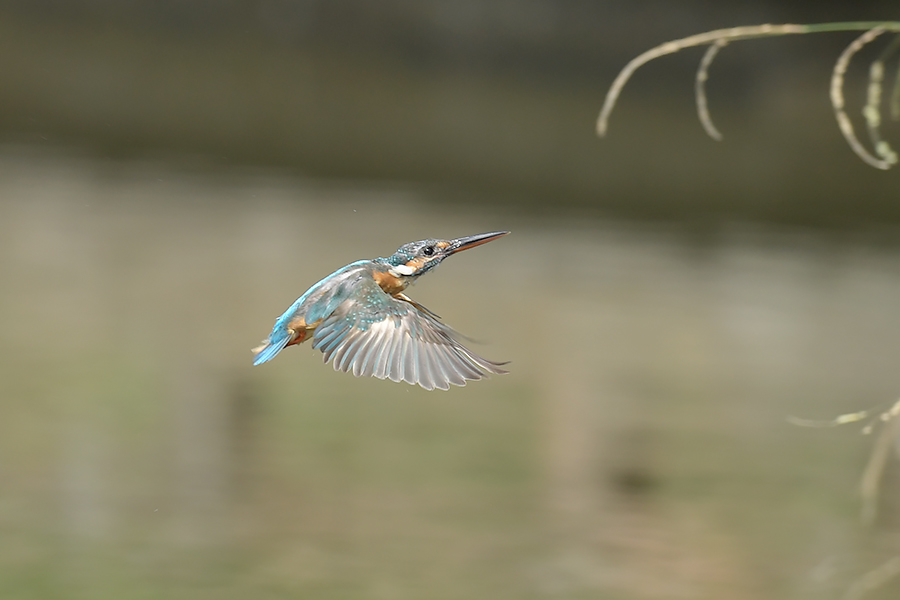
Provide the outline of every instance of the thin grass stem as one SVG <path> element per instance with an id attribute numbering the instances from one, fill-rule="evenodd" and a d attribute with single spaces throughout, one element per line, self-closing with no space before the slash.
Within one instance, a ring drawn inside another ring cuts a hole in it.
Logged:
<path id="1" fill-rule="evenodd" d="M 709 113 L 705 85 L 708 78 L 708 69 L 720 50 L 728 44 L 728 40 L 720 39 L 710 45 L 699 65 L 695 82 L 695 91 L 696 105 L 699 119 L 704 129 L 711 138 L 717 141 L 721 141 L 723 137 L 721 133 L 715 126 Z"/>
<path id="2" fill-rule="evenodd" d="M 885 29 L 881 27 L 876 27 L 860 36 L 849 45 L 842 53 L 835 64 L 833 71 L 830 90 L 831 100 L 837 122 L 840 130 L 851 149 L 865 162 L 871 166 L 884 170 L 889 169 L 894 162 L 876 157 L 863 146 L 856 135 L 851 121 L 846 113 L 843 92 L 844 77 L 852 57 L 856 54 L 866 45 L 884 33 Z"/>
<path id="3" fill-rule="evenodd" d="M 704 129 L 713 139 L 722 140 L 722 134 L 714 125 L 710 115 L 705 87 L 710 66 L 720 50 L 730 42 L 747 39 L 826 32 L 851 31 L 866 31 L 843 51 L 833 69 L 830 92 L 832 104 L 839 129 L 854 152 L 869 165 L 886 170 L 898 162 L 897 155 L 880 135 L 881 116 L 880 111 L 882 92 L 884 61 L 895 52 L 894 45 L 883 53 L 883 57 L 870 71 L 870 82 L 864 114 L 875 151 L 874 154 L 864 147 L 856 136 L 852 123 L 846 113 L 843 92 L 844 78 L 851 59 L 867 44 L 886 32 L 900 32 L 900 22 L 841 22 L 814 24 L 768 24 L 715 30 L 667 42 L 646 51 L 630 61 L 618 74 L 608 91 L 596 123 L 597 134 L 602 137 L 608 132 L 609 118 L 626 84 L 640 67 L 654 59 L 692 47 L 709 46 L 698 68 L 695 81 L 695 93 L 698 116 Z M 890 100 L 891 114 L 894 119 L 900 119 L 900 72 L 898 72 Z"/>

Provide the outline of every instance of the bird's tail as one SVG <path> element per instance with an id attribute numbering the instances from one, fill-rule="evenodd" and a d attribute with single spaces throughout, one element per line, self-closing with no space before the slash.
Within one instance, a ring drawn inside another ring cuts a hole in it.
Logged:
<path id="1" fill-rule="evenodd" d="M 256 355 L 253 364 L 258 365 L 267 362 L 273 358 L 283 349 L 289 344 L 293 337 L 293 332 L 286 329 L 273 331 L 270 335 L 261 345 L 251 351 Z"/>

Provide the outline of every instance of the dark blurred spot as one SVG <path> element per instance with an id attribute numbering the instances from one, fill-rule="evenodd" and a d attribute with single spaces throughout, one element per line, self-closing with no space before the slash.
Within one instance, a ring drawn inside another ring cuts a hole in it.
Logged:
<path id="1" fill-rule="evenodd" d="M 652 474 L 648 471 L 640 468 L 626 468 L 615 472 L 612 477 L 612 483 L 617 490 L 627 495 L 640 496 L 651 494 L 659 487 L 659 480 Z"/>

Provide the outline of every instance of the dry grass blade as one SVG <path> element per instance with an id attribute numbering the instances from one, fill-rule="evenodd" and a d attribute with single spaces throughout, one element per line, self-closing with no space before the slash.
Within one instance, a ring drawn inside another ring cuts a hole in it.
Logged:
<path id="1" fill-rule="evenodd" d="M 825 421 L 804 419 L 798 417 L 788 416 L 787 421 L 792 424 L 801 427 L 822 428 L 828 428 L 837 427 L 845 424 L 858 422 L 870 417 L 873 411 L 859 411 L 861 412 L 849 413 L 840 415 L 834 419 Z"/>
<path id="2" fill-rule="evenodd" d="M 846 113 L 843 92 L 843 82 L 850 60 L 866 45 L 885 32 L 884 28 L 878 27 L 866 32 L 851 43 L 840 56 L 834 67 L 831 83 L 831 100 L 840 131 L 851 148 L 863 161 L 874 167 L 885 170 L 890 168 L 897 161 L 895 156 L 893 161 L 879 158 L 870 153 L 861 143 L 855 133 L 852 123 Z"/>
<path id="3" fill-rule="evenodd" d="M 862 31 L 866 32 L 847 47 L 836 62 L 832 76 L 830 95 L 839 128 L 853 151 L 866 163 L 880 169 L 888 169 L 899 161 L 897 155 L 880 135 L 881 114 L 880 109 L 884 62 L 896 49 L 893 44 L 871 68 L 869 94 L 864 113 L 875 150 L 874 154 L 865 148 L 855 134 L 852 123 L 846 113 L 843 92 L 844 77 L 852 57 L 866 45 L 885 32 L 900 32 L 900 22 L 881 22 L 842 22 L 805 25 L 797 24 L 768 24 L 715 30 L 664 43 L 645 52 L 630 61 L 618 74 L 608 91 L 596 124 L 597 134 L 602 137 L 607 133 L 610 116 L 624 87 L 639 67 L 655 59 L 692 47 L 709 46 L 698 68 L 695 84 L 697 110 L 701 123 L 708 135 L 716 140 L 722 140 L 722 135 L 714 125 L 710 116 L 705 88 L 709 67 L 722 47 L 733 41 L 755 38 L 837 31 Z M 900 72 L 890 100 L 891 113 L 894 119 L 900 118 Z"/>
<path id="4" fill-rule="evenodd" d="M 881 486 L 881 482 L 891 449 L 900 432 L 900 420 L 893 419 L 888 426 L 882 429 L 876 441 L 860 482 L 860 491 L 862 498 L 862 519 L 865 524 L 872 524 L 877 516 L 878 508 L 878 497 Z"/>
<path id="5" fill-rule="evenodd" d="M 720 50 L 729 43 L 728 40 L 720 39 L 710 46 L 702 59 L 697 72 L 695 83 L 695 94 L 698 116 L 704 129 L 710 137 L 717 141 L 721 141 L 723 137 L 721 133 L 715 126 L 709 113 L 706 93 L 705 88 L 705 84 L 708 79 L 708 69 Z"/>
<path id="6" fill-rule="evenodd" d="M 596 129 L 599 136 L 604 136 L 608 128 L 608 121 L 622 90 L 636 70 L 648 62 L 666 55 L 675 53 L 687 48 L 717 43 L 721 40 L 731 41 L 756 37 L 796 34 L 806 33 L 805 26 L 792 24 L 776 25 L 767 24 L 756 26 L 738 27 L 711 31 L 664 43 L 643 53 L 628 63 L 620 72 L 609 89 L 602 109 L 598 118 Z"/>
<path id="7" fill-rule="evenodd" d="M 882 85 L 884 80 L 885 64 L 900 48 L 900 36 L 895 36 L 891 42 L 871 65 L 869 71 L 869 85 L 867 91 L 867 101 L 863 111 L 871 143 L 877 155 L 882 159 L 894 165 L 897 161 L 897 155 L 886 140 L 882 138 L 880 130 L 882 122 L 881 114 L 882 92 Z M 900 99 L 897 95 L 900 90 L 898 86 L 899 81 L 895 81 L 891 102 L 891 114 L 893 121 L 898 119 L 897 109 L 895 105 Z"/>
<path id="8" fill-rule="evenodd" d="M 788 422 L 801 427 L 829 428 L 871 419 L 862 429 L 862 433 L 866 435 L 871 434 L 879 422 L 889 424 L 880 431 L 860 482 L 860 492 L 862 499 L 862 519 L 864 523 L 871 524 L 877 515 L 877 503 L 882 476 L 893 445 L 900 437 L 900 403 L 899 399 L 884 411 L 877 408 L 851 413 L 842 414 L 831 420 L 822 421 L 789 417 Z"/>

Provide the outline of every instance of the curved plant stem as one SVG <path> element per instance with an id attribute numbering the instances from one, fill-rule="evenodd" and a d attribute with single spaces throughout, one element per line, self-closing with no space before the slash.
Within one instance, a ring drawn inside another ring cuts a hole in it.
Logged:
<path id="1" fill-rule="evenodd" d="M 878 500 L 882 479 L 891 450 L 900 434 L 900 421 L 892 417 L 889 423 L 880 432 L 876 441 L 860 482 L 860 492 L 862 499 L 862 506 L 861 517 L 864 524 L 870 525 L 875 521 L 878 511 Z"/>
<path id="2" fill-rule="evenodd" d="M 698 116 L 703 127 L 709 136 L 717 141 L 721 141 L 723 137 L 721 133 L 715 126 L 709 113 L 705 88 L 705 84 L 708 79 L 708 70 L 711 64 L 720 50 L 730 42 L 720 39 L 709 46 L 698 68 L 695 83 L 695 94 Z"/>
<path id="3" fill-rule="evenodd" d="M 852 149 L 863 161 L 872 166 L 881 169 L 889 169 L 893 163 L 888 160 L 880 159 L 869 152 L 859 141 L 855 133 L 851 122 L 844 109 L 843 86 L 844 77 L 851 58 L 866 45 L 885 32 L 883 28 L 878 27 L 866 32 L 851 43 L 840 56 L 834 67 L 831 83 L 831 99 L 839 129 Z M 878 113 L 877 104 L 874 112 Z"/>
<path id="4" fill-rule="evenodd" d="M 720 140 L 722 136 L 713 123 L 708 108 L 705 88 L 709 67 L 722 47 L 731 42 L 746 39 L 838 31 L 866 31 L 842 53 L 834 67 L 831 85 L 831 99 L 840 130 L 855 153 L 867 163 L 878 168 L 887 169 L 897 162 L 897 155 L 882 139 L 879 132 L 881 95 L 884 61 L 895 51 L 893 46 L 882 54 L 870 77 L 869 98 L 864 112 L 875 149 L 875 154 L 866 149 L 859 141 L 844 109 L 843 86 L 844 77 L 851 58 L 864 46 L 885 32 L 900 32 L 900 22 L 842 22 L 815 24 L 768 24 L 715 30 L 664 43 L 643 53 L 630 61 L 618 74 L 608 91 L 596 124 L 597 134 L 602 137 L 607 133 L 610 116 L 624 87 L 638 68 L 655 59 L 688 48 L 708 45 L 709 47 L 698 68 L 695 83 L 695 90 L 698 115 L 705 130 L 713 139 Z M 896 80 L 890 103 L 892 117 L 900 118 L 900 84 Z"/>
<path id="5" fill-rule="evenodd" d="M 888 142 L 882 138 L 880 130 L 882 123 L 881 109 L 882 97 L 882 85 L 884 81 L 885 63 L 895 55 L 900 48 L 900 35 L 895 35 L 891 42 L 871 65 L 869 71 L 869 85 L 867 91 L 867 103 L 863 110 L 871 144 L 878 156 L 882 159 L 893 164 L 897 162 L 897 155 L 890 146 Z M 895 105 L 900 99 L 897 95 L 899 81 L 895 80 L 890 105 L 890 112 L 892 120 L 898 120 L 897 109 Z"/>

